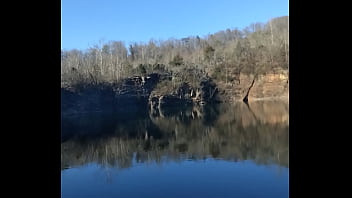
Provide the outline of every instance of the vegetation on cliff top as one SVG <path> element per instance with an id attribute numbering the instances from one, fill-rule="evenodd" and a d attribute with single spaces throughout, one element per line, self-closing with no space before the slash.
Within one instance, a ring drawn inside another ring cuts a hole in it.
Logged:
<path id="1" fill-rule="evenodd" d="M 242 30 L 234 29 L 228 29 L 211 34 L 202 38 L 198 36 L 192 36 L 180 39 L 169 39 L 165 41 L 150 40 L 149 43 L 133 43 L 126 47 L 124 43 L 120 41 L 111 41 L 107 43 L 101 43 L 85 51 L 73 50 L 61 52 L 61 65 L 62 87 L 72 87 L 79 86 L 83 87 L 91 84 L 96 85 L 103 83 L 116 83 L 123 79 L 136 75 L 145 75 L 153 72 L 160 73 L 170 72 L 172 79 L 172 86 L 170 87 L 170 82 L 164 84 L 170 88 L 177 87 L 177 84 L 186 82 L 192 85 L 197 86 L 201 77 L 206 76 L 212 77 L 216 82 L 229 83 L 236 80 L 240 73 L 255 74 L 265 73 L 277 68 L 288 69 L 288 51 L 289 47 L 288 36 L 288 16 L 271 19 L 267 24 L 258 23 L 252 24 Z"/>

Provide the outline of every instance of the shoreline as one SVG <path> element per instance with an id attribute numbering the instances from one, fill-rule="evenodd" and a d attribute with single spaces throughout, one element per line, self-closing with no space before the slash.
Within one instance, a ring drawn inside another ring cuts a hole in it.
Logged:
<path id="1" fill-rule="evenodd" d="M 81 111 L 72 109 L 67 111 L 68 110 L 64 111 L 61 110 L 61 117 L 66 117 L 78 116 L 86 114 L 95 113 L 109 113 L 107 112 L 114 113 L 135 113 L 139 111 L 135 109 L 132 111 L 126 110 L 129 108 L 135 108 L 139 106 L 131 105 L 130 107 L 124 106 L 121 108 L 116 107 L 114 110 L 106 111 L 108 110 L 93 110 L 91 111 L 87 110 Z M 250 98 L 249 103 L 263 101 L 276 101 L 285 102 L 289 103 L 289 97 L 287 96 L 281 96 L 279 97 L 272 97 L 254 98 Z M 241 103 L 245 103 L 241 100 L 236 100 L 232 101 L 223 101 L 218 104 L 224 104 L 235 105 Z M 171 106 L 170 107 L 182 108 L 176 106 L 170 105 Z M 148 106 L 144 106 L 147 107 L 143 110 L 148 111 Z M 211 105 L 217 105 L 215 104 L 208 104 Z M 169 107 L 167 104 L 166 107 L 167 108 Z M 205 105 L 200 105 L 203 106 Z"/>

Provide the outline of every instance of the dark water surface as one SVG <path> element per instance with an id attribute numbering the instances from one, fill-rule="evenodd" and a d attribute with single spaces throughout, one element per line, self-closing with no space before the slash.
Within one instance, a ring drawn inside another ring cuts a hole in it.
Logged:
<path id="1" fill-rule="evenodd" d="M 179 109 L 165 109 L 158 111 L 145 111 L 121 114 L 104 114 L 100 113 L 80 115 L 62 118 L 62 152 L 61 156 L 62 198 L 119 197 L 215 197 L 245 197 L 252 198 L 259 197 L 282 198 L 288 197 L 288 134 L 288 104 L 281 101 L 257 101 L 249 104 L 239 103 L 232 105 L 226 104 Z"/>

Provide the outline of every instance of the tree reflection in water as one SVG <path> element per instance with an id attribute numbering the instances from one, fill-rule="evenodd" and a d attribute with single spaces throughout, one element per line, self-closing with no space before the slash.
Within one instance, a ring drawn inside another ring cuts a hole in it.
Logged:
<path id="1" fill-rule="evenodd" d="M 288 102 L 274 101 L 258 101 L 252 103 L 248 106 L 244 103 L 211 105 L 186 108 L 177 108 L 163 109 L 161 114 L 146 111 L 128 115 L 104 114 L 93 114 L 68 118 L 62 118 L 62 140 L 61 165 L 62 169 L 82 165 L 93 162 L 98 163 L 105 167 L 126 168 L 130 167 L 135 163 L 144 163 L 151 162 L 162 163 L 169 160 L 180 161 L 188 159 L 197 160 L 202 160 L 209 157 L 232 161 L 251 160 L 258 164 L 276 164 L 288 168 Z"/>

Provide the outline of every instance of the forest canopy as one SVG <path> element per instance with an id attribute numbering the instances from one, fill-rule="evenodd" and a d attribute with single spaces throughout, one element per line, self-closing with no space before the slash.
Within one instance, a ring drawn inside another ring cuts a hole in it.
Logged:
<path id="1" fill-rule="evenodd" d="M 289 57 L 288 22 L 288 16 L 285 16 L 272 19 L 266 23 L 254 23 L 250 25 L 242 30 L 236 28 L 223 30 L 200 38 L 199 36 L 191 36 L 180 39 L 169 39 L 164 41 L 151 39 L 148 43 L 139 43 L 135 42 L 127 45 L 122 41 L 112 41 L 98 44 L 84 51 L 78 50 L 61 50 L 61 78 L 62 84 L 73 85 L 77 83 L 84 83 L 88 84 L 92 83 L 105 82 L 109 83 L 118 81 L 136 75 L 145 75 L 154 72 L 176 72 L 189 71 L 189 69 L 197 69 L 203 71 L 216 80 L 221 81 L 227 81 L 227 75 L 233 73 L 259 74 L 268 72 L 278 68 L 287 70 Z"/>

